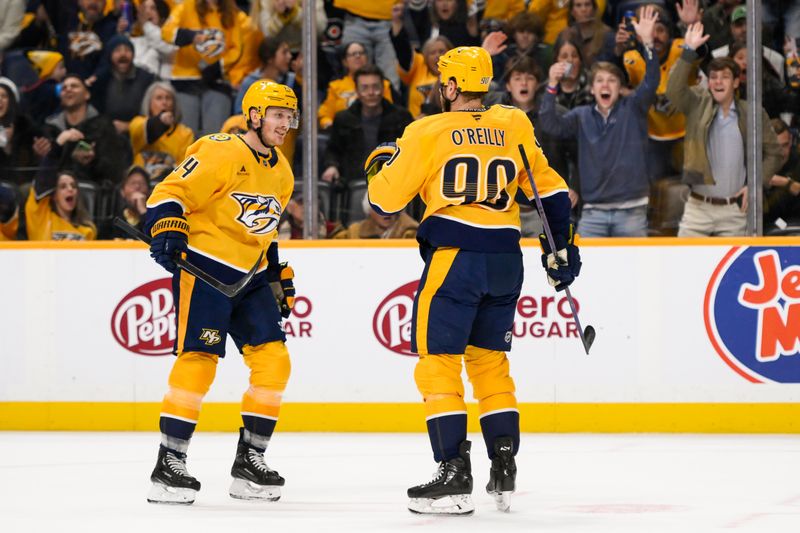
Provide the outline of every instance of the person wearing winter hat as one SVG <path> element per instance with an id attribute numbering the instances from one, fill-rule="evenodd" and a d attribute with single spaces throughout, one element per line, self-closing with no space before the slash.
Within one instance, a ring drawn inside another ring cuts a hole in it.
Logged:
<path id="1" fill-rule="evenodd" d="M 30 118 L 19 107 L 19 91 L 15 84 L 8 78 L 0 77 L 0 177 L 14 181 L 30 180 L 32 176 L 27 174 L 19 168 L 28 168 L 37 166 L 40 158 L 49 151 L 50 145 L 47 140 L 36 136 L 38 132 Z"/>
<path id="2" fill-rule="evenodd" d="M 135 66 L 134 61 L 134 46 L 127 36 L 119 34 L 111 38 L 107 44 L 105 57 L 96 81 L 91 88 L 93 102 L 100 113 L 105 115 L 112 120 L 118 133 L 127 135 L 130 125 L 130 121 L 139 114 L 139 109 L 147 89 L 154 80 L 153 74 Z"/>
<path id="3" fill-rule="evenodd" d="M 23 88 L 23 94 L 20 102 L 22 110 L 26 113 L 37 123 L 42 123 L 46 118 L 59 110 L 60 85 L 66 75 L 66 70 L 63 55 L 57 52 L 46 50 L 31 50 L 24 54 L 30 64 L 32 70 L 37 74 L 38 80 L 32 84 Z"/>

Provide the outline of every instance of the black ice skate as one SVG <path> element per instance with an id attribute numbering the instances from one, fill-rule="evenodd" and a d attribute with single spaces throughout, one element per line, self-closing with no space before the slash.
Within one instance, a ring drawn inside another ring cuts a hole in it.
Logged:
<path id="1" fill-rule="evenodd" d="M 515 491 L 515 479 L 517 470 L 513 453 L 513 439 L 510 437 L 500 437 L 494 440 L 494 448 L 495 456 L 492 460 L 490 470 L 490 480 L 486 487 L 487 492 L 494 497 L 496 505 L 498 510 L 506 512 L 510 511 L 510 495 Z"/>
<path id="2" fill-rule="evenodd" d="M 432 480 L 428 482 L 408 489 L 407 494 L 410 499 L 408 507 L 411 512 L 423 514 L 471 515 L 474 511 L 474 506 L 471 498 L 471 494 L 473 485 L 471 471 L 470 452 L 471 442 L 463 441 L 459 447 L 459 457 L 441 462 Z"/>
<path id="3" fill-rule="evenodd" d="M 201 488 L 200 482 L 189 474 L 186 468 L 186 455 L 168 449 L 161 446 L 159 450 L 157 463 L 151 475 L 152 487 L 147 497 L 149 503 L 182 504 L 186 505 L 194 503 L 196 492 Z"/>
<path id="4" fill-rule="evenodd" d="M 252 500 L 277 501 L 281 496 L 280 487 L 284 485 L 285 481 L 277 472 L 269 468 L 264 461 L 263 452 L 244 441 L 242 428 L 240 434 L 235 461 L 231 469 L 231 474 L 234 479 L 229 491 L 230 496 L 237 499 Z"/>

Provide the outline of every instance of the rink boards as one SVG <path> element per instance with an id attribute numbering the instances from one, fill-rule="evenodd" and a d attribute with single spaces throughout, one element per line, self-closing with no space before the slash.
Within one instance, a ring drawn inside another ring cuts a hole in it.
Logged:
<path id="1" fill-rule="evenodd" d="M 584 353 L 565 299 L 546 284 L 535 242 L 524 242 L 526 280 L 518 307 L 510 356 L 524 431 L 800 432 L 800 239 L 653 240 L 584 240 L 581 250 L 584 267 L 572 290 L 579 304 L 581 323 L 594 325 L 598 335 L 589 357 Z M 4 280 L 0 327 L 0 429 L 154 430 L 173 357 L 169 354 L 175 335 L 168 275 L 149 258 L 145 247 L 132 243 L 0 243 L 0 279 Z M 298 298 L 295 315 L 285 323 L 293 367 L 279 426 L 286 431 L 424 431 L 424 415 L 413 379 L 415 356 L 409 352 L 411 307 L 422 267 L 415 243 L 398 241 L 282 242 L 281 256 L 295 267 Z M 238 403 L 247 385 L 247 371 L 231 340 L 203 409 L 199 429 L 226 431 L 238 428 Z"/>

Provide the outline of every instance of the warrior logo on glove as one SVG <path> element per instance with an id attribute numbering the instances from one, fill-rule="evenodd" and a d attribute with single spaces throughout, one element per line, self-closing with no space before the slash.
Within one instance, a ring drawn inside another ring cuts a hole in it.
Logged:
<path id="1" fill-rule="evenodd" d="M 241 223 L 249 229 L 251 234 L 266 234 L 271 232 L 277 228 L 281 217 L 282 211 L 281 206 L 277 199 L 273 196 L 263 196 L 237 192 L 230 195 L 240 204 L 241 212 L 237 219 Z"/>

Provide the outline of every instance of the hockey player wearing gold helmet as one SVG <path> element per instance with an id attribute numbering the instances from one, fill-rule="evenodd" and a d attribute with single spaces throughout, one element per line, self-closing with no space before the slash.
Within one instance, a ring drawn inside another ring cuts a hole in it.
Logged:
<path id="1" fill-rule="evenodd" d="M 444 113 L 419 119 L 408 126 L 395 146 L 378 146 L 365 162 L 369 202 L 381 214 L 399 213 L 418 193 L 426 207 L 417 235 L 425 265 L 413 307 L 411 349 L 419 354 L 414 377 L 425 404 L 427 425 L 434 458 L 439 465 L 433 480 L 408 489 L 410 511 L 425 514 L 470 514 L 475 510 L 471 497 L 473 486 L 461 366 L 465 366 L 480 413 L 480 424 L 491 465 L 486 491 L 495 498 L 499 510 L 508 510 L 516 476 L 515 456 L 519 446 L 519 415 L 506 353 L 511 347 L 514 317 L 523 279 L 518 200 L 532 203 L 535 196 L 518 147 L 522 144 L 531 161 L 533 175 L 557 244 L 559 263 L 545 246 L 548 277 L 561 291 L 573 281 L 581 266 L 578 251 L 572 241 L 568 189 L 563 179 L 547 163 L 526 114 L 518 109 L 499 105 L 487 108 L 481 103 L 493 76 L 490 53 L 478 47 L 458 47 L 439 58 L 440 96 Z"/>
<path id="2" fill-rule="evenodd" d="M 290 316 L 295 295 L 292 268 L 278 260 L 277 230 L 281 215 L 293 192 L 294 179 L 290 164 L 276 147 L 282 143 L 290 128 L 298 127 L 297 99 L 291 88 L 263 79 L 253 84 L 244 97 L 242 110 L 247 119 L 248 131 L 242 135 L 214 134 L 203 137 L 189 147 L 184 161 L 155 188 L 147 204 L 145 231 L 151 235 L 150 255 L 174 276 L 172 285 L 176 310 L 176 356 L 160 415 L 161 443 L 148 500 L 153 503 L 192 504 L 201 483 L 187 472 L 186 455 L 200 412 L 202 400 L 213 382 L 218 360 L 225 356 L 226 338 L 230 334 L 250 371 L 249 386 L 242 397 L 241 412 L 243 425 L 231 474 L 234 479 L 229 491 L 233 498 L 276 501 L 285 479 L 266 465 L 263 456 L 278 419 L 282 395 L 290 374 L 290 362 L 281 321 Z M 183 270 L 176 270 L 175 257 L 179 253 L 225 284 L 240 280 L 265 249 L 267 254 L 250 283 L 231 299 Z"/>

